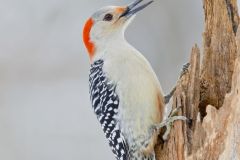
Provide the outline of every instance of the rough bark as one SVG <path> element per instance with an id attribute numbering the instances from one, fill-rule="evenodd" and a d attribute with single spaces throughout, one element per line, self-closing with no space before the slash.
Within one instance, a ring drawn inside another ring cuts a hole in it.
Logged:
<path id="1" fill-rule="evenodd" d="M 236 0 L 204 0 L 205 22 L 205 30 L 203 36 L 204 47 L 203 50 L 203 60 L 201 64 L 200 59 L 200 51 L 196 44 L 193 48 L 190 60 L 190 67 L 188 72 L 178 81 L 177 88 L 173 97 L 173 109 L 181 105 L 182 108 L 178 115 L 184 115 L 192 121 L 189 123 L 179 121 L 174 123 L 172 130 L 167 141 L 163 142 L 159 135 L 159 142 L 155 149 L 158 160 L 236 160 L 240 159 L 240 29 L 238 29 L 239 19 Z"/>
<path id="2" fill-rule="evenodd" d="M 204 0 L 205 20 L 205 31 L 203 35 L 204 50 L 204 54 L 202 66 L 201 79 L 201 99 L 200 108 L 202 112 L 202 116 L 205 116 L 204 111 L 207 105 L 209 104 L 213 105 L 218 108 L 222 106 L 224 99 L 225 94 L 231 90 L 231 80 L 233 72 L 234 64 L 236 57 L 236 47 L 235 36 L 237 29 L 239 18 L 238 20 L 237 4 L 236 0 Z"/>

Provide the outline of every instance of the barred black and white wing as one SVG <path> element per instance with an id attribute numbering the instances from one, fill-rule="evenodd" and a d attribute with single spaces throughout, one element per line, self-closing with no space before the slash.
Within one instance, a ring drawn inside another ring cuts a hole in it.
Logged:
<path id="1" fill-rule="evenodd" d="M 117 119 L 118 110 L 119 104 L 119 98 L 117 94 L 116 93 L 116 87 L 114 83 L 108 79 L 103 71 L 104 60 L 96 60 L 91 66 L 89 79 L 90 85 L 90 96 L 92 104 L 94 111 L 95 112 L 105 134 L 109 142 L 109 144 L 115 156 L 118 160 L 128 160 L 128 147 L 121 133 Z"/>

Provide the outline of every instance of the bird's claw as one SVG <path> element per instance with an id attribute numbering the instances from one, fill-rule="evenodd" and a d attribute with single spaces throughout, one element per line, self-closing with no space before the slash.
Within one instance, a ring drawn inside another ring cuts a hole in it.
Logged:
<path id="1" fill-rule="evenodd" d="M 174 109 L 170 114 L 167 119 L 166 119 L 160 123 L 155 125 L 151 127 L 151 131 L 153 131 L 151 132 L 158 131 L 158 134 L 161 128 L 166 127 L 166 131 L 164 133 L 162 137 L 164 141 L 166 141 L 168 136 L 170 132 L 174 122 L 178 120 L 187 121 L 189 121 L 188 118 L 187 118 L 184 116 L 177 116 L 177 114 L 181 107 L 178 107 Z"/>
<path id="2" fill-rule="evenodd" d="M 168 118 L 170 118 L 177 115 L 177 114 L 181 108 L 181 106 L 178 107 L 174 109 L 169 113 Z"/>
<path id="3" fill-rule="evenodd" d="M 182 70 L 180 76 L 180 78 L 183 78 L 181 77 L 187 73 L 189 69 L 190 63 L 187 63 L 183 65 Z"/>
<path id="4" fill-rule="evenodd" d="M 164 100 L 165 104 L 169 103 L 169 102 L 173 95 L 176 90 L 176 85 L 171 91 L 170 93 L 165 96 L 164 95 Z M 181 79 L 183 75 L 184 75 L 188 72 L 190 64 L 191 63 L 187 63 L 183 65 L 182 70 L 180 74 L 179 80 L 180 79 Z"/>

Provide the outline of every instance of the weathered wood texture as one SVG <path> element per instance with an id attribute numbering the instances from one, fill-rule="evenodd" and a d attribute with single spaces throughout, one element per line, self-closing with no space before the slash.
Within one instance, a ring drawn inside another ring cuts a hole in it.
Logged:
<path id="1" fill-rule="evenodd" d="M 205 30 L 203 35 L 204 53 L 202 66 L 201 77 L 201 99 L 200 108 L 204 110 L 207 105 L 209 104 L 213 105 L 218 108 L 222 106 L 224 99 L 225 94 L 231 90 L 231 80 L 233 72 L 234 64 L 236 57 L 236 47 L 235 36 L 237 29 L 239 21 L 237 9 L 237 4 L 236 0 L 204 0 L 205 20 Z"/>
<path id="2" fill-rule="evenodd" d="M 158 160 L 235 160 L 240 159 L 240 29 L 238 29 L 239 19 L 236 0 L 204 0 L 205 22 L 205 30 L 203 36 L 204 47 L 203 50 L 203 60 L 200 64 L 200 51 L 196 44 L 193 48 L 190 60 L 190 67 L 188 72 L 178 81 L 177 88 L 173 97 L 173 109 L 181 105 L 182 109 L 179 115 L 184 115 L 193 121 L 190 123 L 180 122 L 175 122 L 169 137 L 168 141 L 164 142 L 159 138 L 159 142 L 155 149 Z"/>

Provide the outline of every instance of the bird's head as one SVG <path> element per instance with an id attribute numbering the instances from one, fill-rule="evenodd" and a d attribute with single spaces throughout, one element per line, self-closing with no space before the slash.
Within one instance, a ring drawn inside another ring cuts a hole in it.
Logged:
<path id="1" fill-rule="evenodd" d="M 99 10 L 92 15 L 86 22 L 83 31 L 83 40 L 86 47 L 88 51 L 90 58 L 91 59 L 92 59 L 96 51 L 97 50 L 115 39 L 119 37 L 124 39 L 124 32 L 131 20 L 137 12 L 143 9 L 147 6 L 153 2 L 154 1 L 148 1 L 150 2 L 140 5 L 139 4 L 144 0 L 136 0 L 136 1 L 126 6 L 111 6 L 105 7 Z"/>

